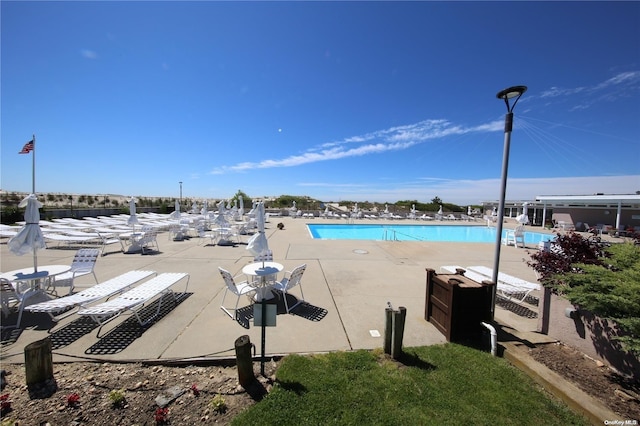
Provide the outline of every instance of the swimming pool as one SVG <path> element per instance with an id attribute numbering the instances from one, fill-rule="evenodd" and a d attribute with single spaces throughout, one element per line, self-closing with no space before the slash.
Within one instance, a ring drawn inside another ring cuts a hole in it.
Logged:
<path id="1" fill-rule="evenodd" d="M 313 239 L 378 240 L 417 241 L 452 242 L 464 242 L 495 243 L 496 237 L 496 229 L 492 227 L 480 226 L 450 225 L 392 225 L 370 224 L 306 224 Z M 548 241 L 553 239 L 556 235 L 525 231 L 525 244 L 537 245 L 540 241 Z M 503 228 L 503 237 L 506 232 Z"/>

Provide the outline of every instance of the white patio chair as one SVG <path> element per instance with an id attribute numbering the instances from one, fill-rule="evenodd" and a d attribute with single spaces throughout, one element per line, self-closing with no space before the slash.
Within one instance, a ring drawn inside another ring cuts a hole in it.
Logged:
<path id="1" fill-rule="evenodd" d="M 113 236 L 113 234 L 107 234 L 99 232 L 97 232 L 97 233 L 100 238 L 102 242 L 101 256 L 105 255 L 104 251 L 105 251 L 106 246 L 113 244 L 118 244 L 120 247 L 120 251 L 124 253 L 124 245 L 122 241 L 118 238 Z"/>
<path id="2" fill-rule="evenodd" d="M 142 254 L 145 254 L 145 250 L 153 249 L 154 250 L 159 251 L 159 246 L 157 240 L 157 235 L 158 231 L 155 228 L 146 226 L 142 228 L 143 232 L 142 236 L 138 242 L 142 250 Z"/>
<path id="3" fill-rule="evenodd" d="M 94 271 L 95 264 L 100 252 L 100 249 L 79 249 L 76 253 L 72 261 L 71 268 L 68 272 L 56 276 L 48 282 L 47 291 L 56 295 L 57 295 L 57 287 L 69 287 L 68 295 L 72 293 L 75 287 L 75 279 L 81 276 L 92 274 L 97 285 L 98 281 Z"/>
<path id="4" fill-rule="evenodd" d="M 204 245 L 207 238 L 211 239 L 210 240 L 210 245 L 215 245 L 217 239 L 217 235 L 215 232 L 207 231 L 205 229 L 204 225 L 197 227 L 198 236 L 199 238 L 198 245 Z"/>
<path id="5" fill-rule="evenodd" d="M 260 277 L 258 276 L 251 276 L 250 281 L 254 284 L 258 284 L 263 278 L 267 282 L 273 282 L 277 281 L 277 272 L 276 274 L 272 274 Z M 273 262 L 273 253 L 270 248 L 265 254 L 256 256 L 254 258 L 254 262 Z"/>
<path id="6" fill-rule="evenodd" d="M 185 230 L 181 224 L 176 222 L 177 223 L 172 223 L 169 228 L 169 239 L 175 241 L 180 241 L 184 240 L 185 236 Z"/>
<path id="7" fill-rule="evenodd" d="M 251 303 L 253 303 L 257 288 L 246 281 L 236 283 L 234 278 L 229 271 L 228 271 L 220 267 L 218 268 L 226 286 L 220 308 L 234 320 L 237 320 L 237 314 L 240 297 L 244 295 L 250 296 Z M 224 306 L 224 302 L 228 292 L 235 294 L 237 296 L 236 303 L 234 308 L 230 308 Z M 233 310 L 233 314 L 229 312 Z"/>
<path id="8" fill-rule="evenodd" d="M 302 276 L 306 269 L 307 264 L 303 264 L 298 266 L 290 272 L 286 272 L 284 278 L 280 281 L 275 283 L 274 290 L 278 290 L 282 293 L 285 304 L 286 312 L 288 313 L 297 306 L 304 301 L 304 297 L 302 288 L 301 284 L 301 280 Z M 300 288 L 301 296 L 293 306 L 289 307 L 286 297 L 290 290 L 297 286 Z M 288 277 L 286 276 L 288 273 Z"/>
<path id="9" fill-rule="evenodd" d="M 241 243 L 241 234 L 239 226 L 235 225 L 231 225 L 229 231 L 228 236 L 227 234 L 228 239 L 232 240 L 237 243 Z"/>
<path id="10" fill-rule="evenodd" d="M 21 322 L 22 316 L 26 301 L 32 296 L 39 293 L 30 289 L 23 292 L 19 291 L 19 284 L 15 282 L 15 284 L 8 280 L 0 277 L 0 304 L 2 312 L 5 318 L 9 316 L 11 310 L 17 307 L 18 311 L 18 317 L 15 325 L 5 325 L 4 320 L 2 323 L 2 328 L 19 328 Z"/>
<path id="11" fill-rule="evenodd" d="M 502 238 L 502 245 L 512 245 L 515 247 L 520 247 L 525 248 L 524 231 L 524 225 L 519 225 L 513 230 L 507 230 L 504 238 Z"/>

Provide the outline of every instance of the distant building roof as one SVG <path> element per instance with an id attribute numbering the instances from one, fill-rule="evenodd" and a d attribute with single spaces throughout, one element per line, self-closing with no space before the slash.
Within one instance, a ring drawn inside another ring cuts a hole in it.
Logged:
<path id="1" fill-rule="evenodd" d="M 620 203 L 627 204 L 640 204 L 640 194 L 596 194 L 592 195 L 540 195 L 535 197 L 537 201 L 548 203 L 561 204 L 586 204 L 597 205 L 595 204 L 607 205 Z"/>

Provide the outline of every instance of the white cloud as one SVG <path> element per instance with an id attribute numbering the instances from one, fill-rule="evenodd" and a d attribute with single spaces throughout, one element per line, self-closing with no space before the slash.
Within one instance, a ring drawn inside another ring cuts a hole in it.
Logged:
<path id="1" fill-rule="evenodd" d="M 636 83 L 640 81 L 640 71 L 633 71 L 627 72 L 620 73 L 613 77 L 595 86 L 592 90 L 601 90 L 612 86 L 616 86 L 622 84 L 631 84 Z"/>
<path id="2" fill-rule="evenodd" d="M 621 97 L 628 96 L 629 91 L 640 90 L 640 71 L 629 71 L 622 72 L 606 80 L 591 86 L 581 86 L 573 88 L 560 88 L 555 86 L 543 91 L 541 94 L 528 96 L 522 101 L 530 101 L 537 98 L 547 99 L 560 98 L 564 101 L 568 99 L 573 101 L 574 99 L 570 97 L 581 93 L 582 96 L 577 98 L 578 104 L 569 109 L 569 111 L 581 110 L 586 109 L 597 103 L 604 101 L 611 102 Z"/>
<path id="3" fill-rule="evenodd" d="M 309 149 L 304 153 L 279 159 L 270 159 L 253 162 L 244 162 L 228 166 L 222 166 L 213 170 L 211 174 L 222 174 L 228 172 L 240 172 L 255 169 L 263 169 L 281 167 L 292 167 L 312 163 L 393 151 L 404 150 L 423 142 L 453 135 L 462 135 L 470 133 L 478 133 L 498 131 L 503 131 L 503 121 L 495 121 L 471 127 L 466 127 L 455 125 L 443 119 L 425 120 L 417 123 L 389 128 L 362 135 L 352 136 L 339 141 L 329 142 Z M 356 147 L 350 147 L 356 144 L 362 144 Z"/>
<path id="4" fill-rule="evenodd" d="M 81 49 L 80 54 L 86 59 L 97 59 L 98 57 L 97 51 L 96 53 L 95 51 L 88 49 Z"/>

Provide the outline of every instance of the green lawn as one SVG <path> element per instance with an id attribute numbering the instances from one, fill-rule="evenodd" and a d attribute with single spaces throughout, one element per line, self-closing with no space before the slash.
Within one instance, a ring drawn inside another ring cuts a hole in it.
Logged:
<path id="1" fill-rule="evenodd" d="M 263 400 L 235 418 L 232 425 L 432 425 L 551 425 L 588 424 L 585 420 L 545 393 L 528 377 L 502 359 L 481 351 L 457 344 L 448 344 L 405 349 L 401 364 L 385 357 L 380 352 L 359 351 L 307 356 L 291 355 L 284 358 L 277 372 L 277 381 L 271 393 Z"/>

